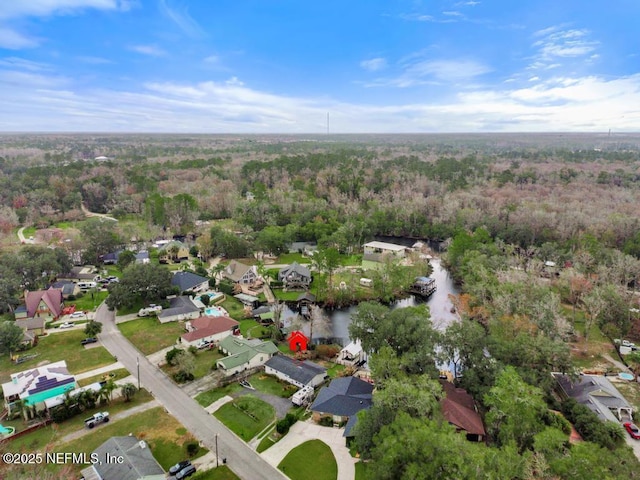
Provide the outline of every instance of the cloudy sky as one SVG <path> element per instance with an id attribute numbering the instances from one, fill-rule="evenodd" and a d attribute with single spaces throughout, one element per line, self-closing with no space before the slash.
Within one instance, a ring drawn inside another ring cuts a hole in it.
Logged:
<path id="1" fill-rule="evenodd" d="M 331 133 L 402 132 L 591 131 L 640 131 L 640 1 L 632 0 L 274 0 L 0 0 L 0 131 L 202 132 L 207 133 L 325 133 L 329 112 Z"/>

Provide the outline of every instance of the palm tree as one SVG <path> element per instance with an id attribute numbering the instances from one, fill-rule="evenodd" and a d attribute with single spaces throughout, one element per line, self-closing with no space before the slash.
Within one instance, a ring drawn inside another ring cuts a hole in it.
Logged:
<path id="1" fill-rule="evenodd" d="M 112 378 L 109 378 L 101 387 L 100 391 L 98 392 L 101 402 L 107 403 L 112 400 L 112 393 L 118 386 Z"/>
<path id="2" fill-rule="evenodd" d="M 135 385 L 131 383 L 127 383 L 121 386 L 121 393 L 125 400 L 125 402 L 130 402 L 137 391 L 137 389 Z"/>

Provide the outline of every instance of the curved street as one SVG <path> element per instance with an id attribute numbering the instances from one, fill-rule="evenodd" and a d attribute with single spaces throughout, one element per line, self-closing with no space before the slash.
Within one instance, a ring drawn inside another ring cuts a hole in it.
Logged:
<path id="1" fill-rule="evenodd" d="M 113 355 L 136 377 L 139 368 L 141 385 L 151 393 L 160 404 L 180 422 L 207 448 L 215 455 L 216 449 L 216 435 L 218 439 L 218 454 L 222 465 L 222 459 L 226 458 L 228 466 L 241 478 L 246 480 L 287 478 L 276 468 L 272 466 L 214 417 L 208 414 L 201 406 L 175 385 L 122 335 L 115 323 L 115 313 L 109 310 L 104 303 L 97 309 L 95 319 L 103 325 L 103 330 L 99 337 L 103 345 Z"/>

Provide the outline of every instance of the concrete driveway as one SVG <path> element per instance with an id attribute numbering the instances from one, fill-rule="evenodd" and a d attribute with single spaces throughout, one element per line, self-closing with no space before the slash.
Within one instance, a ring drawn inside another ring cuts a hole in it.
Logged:
<path id="1" fill-rule="evenodd" d="M 321 427 L 310 420 L 303 422 L 298 422 L 293 425 L 287 435 L 275 444 L 261 454 L 265 461 L 276 467 L 292 449 L 301 444 L 309 440 L 320 440 L 329 446 L 336 460 L 338 468 L 337 480 L 353 480 L 355 477 L 355 464 L 358 460 L 354 458 L 350 455 L 349 450 L 346 446 L 346 441 L 343 436 L 344 428 Z"/>

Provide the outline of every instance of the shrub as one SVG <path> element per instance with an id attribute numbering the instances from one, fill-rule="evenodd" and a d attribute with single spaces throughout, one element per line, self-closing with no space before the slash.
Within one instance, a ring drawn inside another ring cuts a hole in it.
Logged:
<path id="1" fill-rule="evenodd" d="M 324 416 L 326 417 L 321 417 L 318 423 L 322 426 L 333 427 L 333 421 L 332 417 Z"/>
<path id="2" fill-rule="evenodd" d="M 318 356 L 326 359 L 330 359 L 336 356 L 340 352 L 340 348 L 335 345 L 329 345 L 321 344 L 316 346 L 316 349 Z"/>
<path id="3" fill-rule="evenodd" d="M 185 450 L 188 456 L 191 457 L 195 456 L 198 452 L 200 448 L 199 443 L 195 440 L 190 440 L 186 442 L 185 441 L 184 446 Z"/>
<path id="4" fill-rule="evenodd" d="M 182 350 L 174 347 L 174 348 L 166 353 L 165 358 L 168 364 L 174 366 L 177 364 L 178 356 L 184 353 Z"/>

